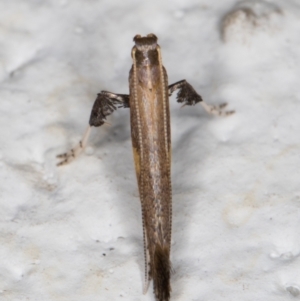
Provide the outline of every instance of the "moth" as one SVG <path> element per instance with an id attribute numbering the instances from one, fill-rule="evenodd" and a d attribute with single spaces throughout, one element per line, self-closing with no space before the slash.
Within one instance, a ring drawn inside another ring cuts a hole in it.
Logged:
<path id="1" fill-rule="evenodd" d="M 162 63 L 161 49 L 157 42 L 157 37 L 153 34 L 148 34 L 145 38 L 138 34 L 133 39 L 135 43 L 131 52 L 133 63 L 129 75 L 129 95 L 112 93 L 107 91 L 101 91 L 95 101 L 91 113 L 88 127 L 82 139 L 76 147 L 64 154 L 58 155 L 62 160 L 58 165 L 66 164 L 79 155 L 86 146 L 91 127 L 98 127 L 106 123 L 106 118 L 118 108 L 130 108 L 132 146 L 142 211 L 144 244 L 145 266 L 145 292 L 147 291 L 150 281 L 153 280 L 154 293 L 157 301 L 170 301 L 171 284 L 170 286 L 171 265 L 170 261 L 172 216 L 171 158 L 171 142 L 169 97 L 177 90 L 177 102 L 190 106 L 200 103 L 207 112 L 217 115 L 230 115 L 235 111 L 224 111 L 225 103 L 218 106 L 208 105 L 185 79 L 168 86 L 167 73 Z"/>

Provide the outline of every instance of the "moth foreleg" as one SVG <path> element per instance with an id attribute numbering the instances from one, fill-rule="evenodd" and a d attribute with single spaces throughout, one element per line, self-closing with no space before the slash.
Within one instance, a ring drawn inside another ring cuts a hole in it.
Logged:
<path id="1" fill-rule="evenodd" d="M 205 110 L 207 112 L 214 115 L 223 116 L 229 115 L 234 113 L 234 111 L 226 111 L 222 110 L 227 106 L 227 102 L 219 105 L 210 105 L 203 101 L 202 97 L 198 94 L 192 86 L 185 80 L 180 81 L 173 84 L 168 87 L 169 96 L 171 96 L 174 91 L 178 90 L 177 95 L 177 102 L 182 103 L 183 103 L 183 106 L 188 105 L 194 105 L 198 103 L 200 103 Z"/>
<path id="2" fill-rule="evenodd" d="M 125 108 L 129 108 L 129 95 L 121 94 L 117 94 L 106 91 L 101 91 L 95 101 L 92 109 L 89 122 L 90 126 L 94 126 L 96 127 L 100 126 L 104 124 L 107 116 L 111 114 L 118 108 L 124 107 Z"/>
<path id="3" fill-rule="evenodd" d="M 113 113 L 116 109 L 121 107 L 128 108 L 129 106 L 129 95 L 121 94 L 117 94 L 106 91 L 102 91 L 98 95 L 94 103 L 91 113 L 88 127 L 83 137 L 78 144 L 78 145 L 73 148 L 68 152 L 58 155 L 57 158 L 63 159 L 57 164 L 58 166 L 63 165 L 68 163 L 77 157 L 84 149 L 86 147 L 90 132 L 92 126 L 98 127 L 106 123 L 106 117 Z"/>

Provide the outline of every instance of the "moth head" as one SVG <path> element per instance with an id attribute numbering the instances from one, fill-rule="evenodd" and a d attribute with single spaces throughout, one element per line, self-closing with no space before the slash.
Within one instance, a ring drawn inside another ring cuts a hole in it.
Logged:
<path id="1" fill-rule="evenodd" d="M 153 33 L 149 34 L 145 37 L 143 37 L 140 35 L 136 35 L 133 39 L 134 43 L 135 41 L 135 46 L 137 49 L 138 50 L 144 52 L 151 50 L 155 50 L 157 47 L 157 38 Z"/>

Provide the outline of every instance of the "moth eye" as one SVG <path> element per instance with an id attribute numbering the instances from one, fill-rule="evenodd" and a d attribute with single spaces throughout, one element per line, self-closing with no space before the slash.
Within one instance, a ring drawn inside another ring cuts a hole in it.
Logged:
<path id="1" fill-rule="evenodd" d="M 137 40 L 135 39 L 140 39 L 141 37 L 142 36 L 138 34 L 134 36 L 133 41 Z"/>
<path id="2" fill-rule="evenodd" d="M 149 38 L 156 38 L 157 39 L 156 35 L 152 33 L 151 33 L 146 36 Z"/>

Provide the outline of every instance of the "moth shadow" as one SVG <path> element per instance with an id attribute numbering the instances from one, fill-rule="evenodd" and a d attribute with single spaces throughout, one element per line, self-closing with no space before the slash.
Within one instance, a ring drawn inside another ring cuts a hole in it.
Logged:
<path id="1" fill-rule="evenodd" d="M 207 128 L 210 122 L 214 122 L 214 118 L 195 106 L 198 110 L 180 110 L 174 114 L 172 124 L 173 125 L 172 132 L 173 139 L 172 152 L 172 171 L 173 205 L 173 224 L 172 239 L 173 243 L 172 250 L 172 257 L 174 272 L 173 278 L 174 297 L 179 297 L 184 291 L 185 281 L 181 281 L 189 271 L 187 267 L 191 266 L 188 254 L 191 254 L 192 246 L 194 245 L 190 238 L 191 224 L 191 219 L 194 220 L 202 213 L 197 212 L 197 201 L 201 196 L 201 190 L 202 186 L 200 177 L 202 172 L 203 165 L 210 152 L 210 147 L 213 143 L 214 138 L 207 133 Z M 199 192 L 199 198 L 195 199 L 192 197 Z M 192 253 L 197 252 L 197 250 L 193 250 Z M 205 203 L 205 198 L 201 200 Z M 179 135 L 175 132 L 178 131 Z"/>
<path id="2" fill-rule="evenodd" d="M 202 112 L 195 112 L 195 110 L 185 110 L 185 112 L 176 113 L 175 121 L 172 121 L 172 167 L 172 172 L 173 194 L 182 191 L 188 191 L 202 184 L 198 182 L 196 178 L 192 176 L 191 171 L 195 174 L 197 173 L 196 167 L 201 169 L 201 162 L 205 162 L 206 157 L 209 155 L 209 148 L 204 144 L 210 144 L 207 135 L 207 127 L 209 122 L 213 122 L 212 117 Z M 185 126 L 182 126 L 183 122 Z"/>
<path id="3" fill-rule="evenodd" d="M 104 125 L 96 129 L 99 134 L 95 136 L 91 144 L 94 149 L 95 156 L 100 158 L 104 169 L 100 172 L 107 174 L 111 180 L 113 188 L 115 187 L 112 192 L 114 196 L 114 210 L 116 217 L 111 216 L 112 220 L 116 218 L 122 222 L 122 230 L 123 234 L 126 238 L 127 243 L 132 244 L 128 248 L 134 255 L 137 261 L 137 265 L 143 269 L 141 271 L 143 275 L 144 260 L 143 233 L 141 213 L 141 208 L 135 171 L 131 144 L 130 123 L 130 113 L 129 109 L 121 109 L 115 112 L 113 117 L 108 119 L 109 125 Z M 105 130 L 101 132 L 103 126 Z"/>

